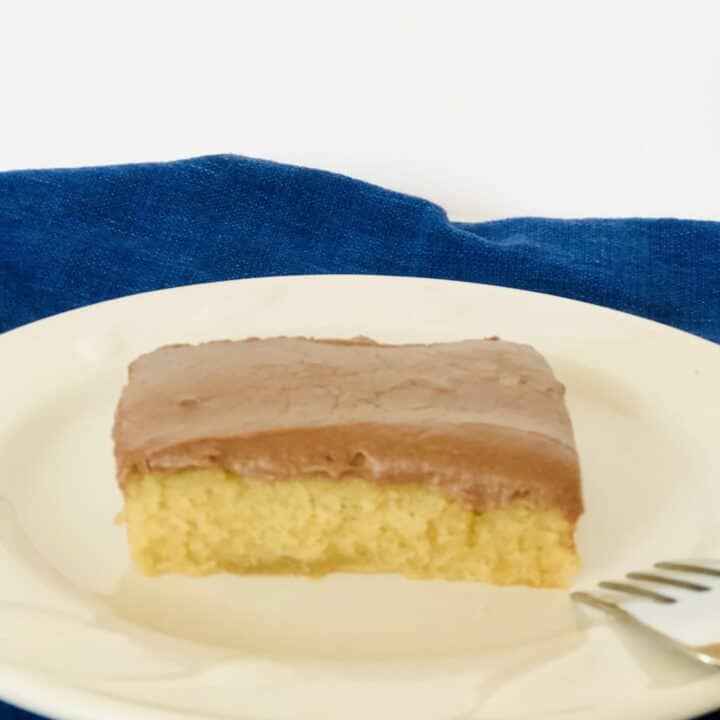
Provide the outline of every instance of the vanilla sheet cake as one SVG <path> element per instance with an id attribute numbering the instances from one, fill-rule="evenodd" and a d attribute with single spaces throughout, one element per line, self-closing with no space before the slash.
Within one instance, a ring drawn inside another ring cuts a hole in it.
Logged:
<path id="1" fill-rule="evenodd" d="M 440 578 L 547 587 L 566 586 L 578 565 L 573 533 L 582 508 L 578 459 L 562 387 L 543 358 L 532 347 L 493 339 L 422 345 L 384 345 L 362 338 L 345 341 L 273 338 L 163 347 L 134 361 L 118 407 L 113 431 L 118 478 L 126 502 L 123 513 L 134 563 L 145 574 L 180 573 L 197 577 L 217 572 L 322 575 L 330 572 L 399 573 L 416 578 Z"/>

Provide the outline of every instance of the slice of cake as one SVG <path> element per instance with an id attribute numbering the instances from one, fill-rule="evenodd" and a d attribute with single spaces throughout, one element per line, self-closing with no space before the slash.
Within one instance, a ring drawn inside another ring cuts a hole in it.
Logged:
<path id="1" fill-rule="evenodd" d="M 163 347 L 134 361 L 117 410 L 113 434 L 119 482 L 125 497 L 124 515 L 134 562 L 144 574 L 178 573 L 199 576 L 217 572 L 326 574 L 330 572 L 401 573 L 409 577 L 456 579 L 539 586 L 566 586 L 578 565 L 573 536 L 582 507 L 578 460 L 562 387 L 543 358 L 532 347 L 490 339 L 423 345 L 382 345 L 363 338 L 347 341 L 276 338 Z"/>

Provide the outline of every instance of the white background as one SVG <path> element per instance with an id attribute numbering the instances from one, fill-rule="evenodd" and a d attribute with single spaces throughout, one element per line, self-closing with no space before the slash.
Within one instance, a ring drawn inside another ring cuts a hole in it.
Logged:
<path id="1" fill-rule="evenodd" d="M 0 10 L 0 169 L 163 160 L 210 153 L 232 152 L 331 169 L 435 200 L 455 219 L 476 220 L 526 214 L 558 216 L 677 216 L 720 219 L 720 3 L 713 0 L 501 0 L 468 2 L 405 0 L 246 2 L 226 0 L 64 0 L 3 0 Z"/>

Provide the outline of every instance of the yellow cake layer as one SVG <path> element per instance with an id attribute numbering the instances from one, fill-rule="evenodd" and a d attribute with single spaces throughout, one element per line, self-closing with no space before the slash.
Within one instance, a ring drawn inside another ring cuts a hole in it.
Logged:
<path id="1" fill-rule="evenodd" d="M 318 576 L 331 572 L 398 573 L 415 578 L 441 578 L 551 587 L 566 586 L 579 563 L 573 544 L 573 525 L 556 509 L 540 509 L 517 503 L 495 510 L 478 512 L 434 488 L 412 484 L 382 485 L 356 478 L 334 480 L 312 476 L 274 482 L 241 477 L 217 468 L 135 476 L 125 484 L 126 503 L 124 513 L 133 559 L 139 570 L 146 574 L 179 573 L 196 577 L 222 571 L 238 573 L 292 573 Z"/>

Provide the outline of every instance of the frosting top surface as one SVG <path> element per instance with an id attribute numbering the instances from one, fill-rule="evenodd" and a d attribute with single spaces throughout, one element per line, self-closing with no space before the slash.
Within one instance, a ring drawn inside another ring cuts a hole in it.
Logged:
<path id="1" fill-rule="evenodd" d="M 215 466 L 272 479 L 319 472 L 337 478 L 348 472 L 379 481 L 422 481 L 441 486 L 479 506 L 496 506 L 520 497 L 560 508 L 574 518 L 581 510 L 578 463 L 570 420 L 564 401 L 564 389 L 543 357 L 529 346 L 492 339 L 418 345 L 381 345 L 363 337 L 350 340 L 321 340 L 279 337 L 164 347 L 138 358 L 130 367 L 130 379 L 119 402 L 113 433 L 119 480 L 135 472 Z"/>

